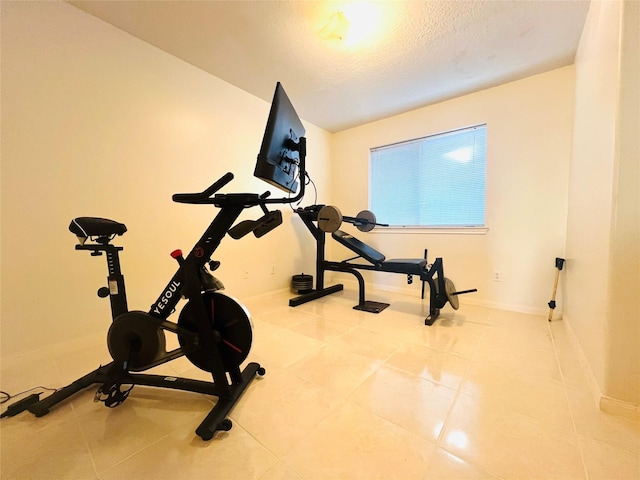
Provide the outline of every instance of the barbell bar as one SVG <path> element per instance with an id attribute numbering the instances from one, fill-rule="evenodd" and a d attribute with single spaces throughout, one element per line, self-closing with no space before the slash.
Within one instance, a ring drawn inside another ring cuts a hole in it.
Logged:
<path id="1" fill-rule="evenodd" d="M 375 214 L 368 210 L 364 210 L 358 213 L 357 217 L 343 216 L 339 209 L 334 206 L 326 205 L 319 210 L 317 218 L 318 227 L 324 232 L 331 233 L 339 229 L 343 221 L 354 225 L 359 230 L 363 232 L 368 232 L 372 230 L 377 226 L 388 226 L 388 224 L 377 223 Z"/>

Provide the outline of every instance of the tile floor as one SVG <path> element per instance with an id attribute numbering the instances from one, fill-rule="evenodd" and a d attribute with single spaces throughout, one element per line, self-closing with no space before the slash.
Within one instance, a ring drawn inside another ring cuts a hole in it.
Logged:
<path id="1" fill-rule="evenodd" d="M 562 320 L 548 324 L 547 318 L 463 304 L 457 312 L 447 306 L 434 326 L 423 326 L 426 307 L 419 298 L 386 292 L 367 291 L 371 300 L 388 301 L 393 305 L 378 315 L 352 310 L 357 294 L 348 290 L 295 308 L 288 307 L 288 291 L 245 300 L 254 321 L 254 345 L 248 360 L 261 362 L 268 374 L 254 381 L 231 414 L 233 430 L 217 434 L 211 442 L 204 442 L 193 433 L 211 407 L 213 399 L 199 394 L 136 386 L 125 403 L 113 410 L 92 401 L 95 388 L 86 389 L 39 420 L 27 412 L 1 421 L 1 479 L 370 479 L 379 478 L 402 479 L 640 479 L 640 423 L 599 412 L 589 391 L 584 371 Z M 42 350 L 2 359 L 1 389 L 14 393 L 36 385 L 61 387 L 109 360 L 103 334 Z M 154 369 L 162 374 L 210 379 L 182 357 Z"/>

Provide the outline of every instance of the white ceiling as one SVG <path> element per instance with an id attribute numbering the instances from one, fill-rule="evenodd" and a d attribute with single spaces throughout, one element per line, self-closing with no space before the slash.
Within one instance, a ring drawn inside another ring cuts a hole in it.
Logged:
<path id="1" fill-rule="evenodd" d="M 323 39 L 317 34 L 335 12 L 347 9 L 346 1 L 100 1 L 73 0 L 71 4 L 185 61 L 267 101 L 271 101 L 276 80 L 282 82 L 299 115 L 307 121 L 334 132 L 573 63 L 589 4 L 587 0 L 470 0 L 384 1 L 372 2 L 381 16 L 375 32 L 360 44 L 349 46 L 338 40 Z"/>

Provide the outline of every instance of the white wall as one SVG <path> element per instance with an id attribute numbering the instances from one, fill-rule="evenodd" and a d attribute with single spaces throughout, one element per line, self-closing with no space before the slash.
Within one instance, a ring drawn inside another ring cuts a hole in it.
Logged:
<path id="1" fill-rule="evenodd" d="M 106 332 L 109 325 L 108 303 L 94 295 L 106 276 L 104 260 L 75 250 L 67 225 L 74 216 L 89 215 L 111 217 L 128 224 L 123 259 L 131 309 L 147 309 L 176 268 L 168 253 L 176 248 L 190 249 L 216 211 L 211 207 L 172 204 L 170 197 L 175 191 L 199 191 L 228 170 L 237 175 L 227 191 L 263 191 L 267 186 L 251 175 L 269 105 L 62 2 L 1 2 L 2 39 L 1 250 L 1 330 L 3 355 L 95 332 Z M 546 314 L 556 256 L 567 256 L 566 276 L 560 292 L 558 314 L 564 309 L 604 395 L 638 405 L 640 371 L 639 281 L 638 123 L 638 3 L 593 2 L 575 65 L 331 135 L 308 123 L 309 165 L 319 191 L 319 202 L 337 204 L 347 216 L 367 207 L 368 148 L 476 123 L 489 123 L 487 223 L 490 230 L 484 235 L 389 234 L 356 234 L 391 257 L 422 256 L 423 249 L 444 258 L 446 272 L 460 288 L 477 287 L 480 291 L 462 301 Z M 306 230 L 285 206 L 285 224 L 262 239 L 225 240 L 215 256 L 224 263 L 219 272 L 228 292 L 239 297 L 287 287 L 292 273 L 313 271 L 314 241 Z M 407 288 L 401 275 L 373 275 L 379 285 L 418 292 L 418 283 Z M 331 244 L 333 258 L 349 255 Z M 501 270 L 503 282 L 491 281 L 494 270 Z M 257 218 L 258 210 L 242 218 Z"/>
<path id="2" fill-rule="evenodd" d="M 571 166 L 569 209 L 567 232 L 567 277 L 566 316 L 573 328 L 601 391 L 604 395 L 637 405 L 640 401 L 640 335 L 638 294 L 640 290 L 640 208 L 638 193 L 640 189 L 638 134 L 640 103 L 638 99 L 638 52 L 640 29 L 637 2 L 598 2 L 591 3 L 576 59 L 576 103 L 573 156 Z"/>
<path id="3" fill-rule="evenodd" d="M 461 302 L 469 302 L 528 312 L 546 313 L 554 278 L 555 258 L 564 256 L 569 161 L 571 154 L 574 84 L 574 67 L 566 67 L 334 134 L 332 147 L 333 169 L 332 178 L 334 199 L 344 215 L 353 215 L 367 207 L 369 148 L 480 123 L 488 123 L 486 223 L 490 230 L 483 235 L 416 233 L 366 234 L 344 227 L 391 258 L 422 257 L 424 248 L 429 248 L 429 258 L 442 257 L 446 275 L 454 281 L 458 289 L 479 288 L 477 293 L 461 297 Z M 406 287 L 406 278 L 400 275 L 376 274 L 373 281 L 389 288 L 407 288 L 419 295 L 419 281 Z M 493 271 L 501 271 L 502 282 L 493 281 Z M 347 252 L 335 249 L 336 256 L 347 258 Z M 557 314 L 562 311 L 561 294 Z"/>
<path id="4" fill-rule="evenodd" d="M 74 250 L 75 239 L 66 227 L 75 216 L 102 216 L 124 222 L 130 231 L 116 241 L 126 248 L 121 255 L 131 309 L 147 310 L 178 267 L 168 254 L 178 247 L 188 252 L 216 213 L 215 207 L 173 204 L 170 197 L 175 192 L 200 191 L 229 170 L 236 176 L 225 192 L 262 192 L 272 188 L 252 175 L 270 105 L 62 2 L 2 2 L 2 45 L 1 286 L 2 355 L 96 332 L 106 332 L 110 322 L 108 302 L 95 296 L 97 288 L 104 285 L 107 273 L 104 257 L 96 258 Z M 213 258 L 223 261 L 218 273 L 229 294 L 240 297 L 288 287 L 291 275 L 303 270 L 313 252 L 313 244 L 299 242 L 290 207 L 283 205 L 284 225 L 259 240 L 250 235 L 239 241 L 225 239 Z M 308 163 L 322 197 L 329 198 L 329 133 L 307 123 Z M 263 213 L 257 208 L 244 213 L 242 218 L 257 218 Z"/>
<path id="5" fill-rule="evenodd" d="M 640 405 L 640 294 L 640 215 L 640 142 L 638 136 L 640 129 L 640 3 L 636 1 L 625 1 L 623 12 L 623 32 L 621 46 L 620 85 L 616 154 L 617 162 L 614 172 L 613 211 L 612 227 L 610 301 L 610 325 L 609 360 L 605 390 L 607 396 Z M 640 408 L 637 415 L 640 419 Z"/>

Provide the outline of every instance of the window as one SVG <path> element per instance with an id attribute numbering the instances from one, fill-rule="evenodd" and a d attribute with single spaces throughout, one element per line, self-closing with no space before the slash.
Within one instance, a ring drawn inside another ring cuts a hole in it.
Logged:
<path id="1" fill-rule="evenodd" d="M 369 207 L 376 215 L 377 221 L 398 227 L 484 227 L 485 215 L 486 137 L 486 124 L 371 149 L 370 158 Z"/>

